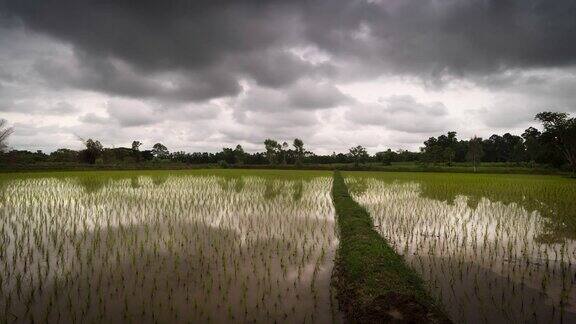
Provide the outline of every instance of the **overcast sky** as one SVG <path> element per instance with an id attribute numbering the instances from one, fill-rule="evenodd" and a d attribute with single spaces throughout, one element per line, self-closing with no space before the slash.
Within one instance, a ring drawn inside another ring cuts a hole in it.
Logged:
<path id="1" fill-rule="evenodd" d="M 0 0 L 0 118 L 7 119 L 16 130 L 9 142 L 12 148 L 51 151 L 60 147 L 80 148 L 78 137 L 99 139 L 105 146 L 129 146 L 133 140 L 143 141 L 145 149 L 160 141 L 172 151 L 213 151 L 240 143 L 249 151 L 262 150 L 265 137 L 291 142 L 294 137 L 302 138 L 307 146 L 319 153 L 339 152 L 359 143 L 373 152 L 389 148 L 417 149 L 426 138 L 455 129 L 461 138 L 508 132 L 520 133 L 530 125 L 536 125 L 534 114 L 544 110 L 576 112 L 576 2 L 571 0 L 331 0 L 322 1 L 226 0 L 163 1 L 143 0 Z"/>

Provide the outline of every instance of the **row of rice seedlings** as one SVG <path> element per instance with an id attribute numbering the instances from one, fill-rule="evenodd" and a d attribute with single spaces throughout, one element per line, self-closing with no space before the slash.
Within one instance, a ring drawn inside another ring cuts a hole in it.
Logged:
<path id="1" fill-rule="evenodd" d="M 213 176 L 176 176 L 156 185 L 149 177 L 139 177 L 135 187 L 133 178 L 109 182 L 95 191 L 86 191 L 78 180 L 71 178 L 60 180 L 43 178 L 14 180 L 3 189 L 0 210 L 0 306 L 0 322 L 27 321 L 67 322 L 104 321 L 202 322 L 249 321 L 331 322 L 340 320 L 330 289 L 332 258 L 337 241 L 334 231 L 334 213 L 330 198 L 331 178 L 287 179 L 241 177 L 242 185 L 221 186 L 221 182 L 240 181 Z M 266 195 L 270 190 L 277 192 L 274 196 Z"/>
<path id="2" fill-rule="evenodd" d="M 385 182 L 370 178 L 367 183 L 367 190 L 355 194 L 354 198 L 369 211 L 373 218 L 377 229 L 420 275 L 428 284 L 430 292 L 438 298 L 455 321 L 466 322 L 498 321 L 519 322 L 561 322 L 576 319 L 576 241 L 568 239 L 555 243 L 541 243 L 536 238 L 550 228 L 548 221 L 536 212 L 529 212 L 516 203 L 505 204 L 481 198 L 474 209 L 470 207 L 466 197 L 458 195 L 453 204 L 421 196 L 421 184 L 417 182 Z M 346 180 L 353 186 L 356 179 L 351 177 Z"/>

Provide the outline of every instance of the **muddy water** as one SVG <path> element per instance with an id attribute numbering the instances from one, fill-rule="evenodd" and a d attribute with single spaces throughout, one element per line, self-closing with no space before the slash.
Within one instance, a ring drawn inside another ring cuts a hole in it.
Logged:
<path id="1" fill-rule="evenodd" d="M 360 180 L 351 176 L 347 180 L 354 198 L 369 211 L 378 230 L 407 262 L 424 279 L 431 294 L 441 301 L 445 310 L 455 322 L 468 323 L 535 323 L 576 323 L 576 241 L 567 237 L 546 243 L 538 239 L 550 228 L 549 219 L 544 218 L 536 211 L 529 211 L 515 203 L 506 204 L 482 198 L 469 205 L 467 196 L 458 196 L 450 203 L 428 198 L 422 194 L 422 183 L 415 181 L 384 181 L 373 178 Z M 361 190 L 354 190 L 360 184 Z"/>
<path id="2" fill-rule="evenodd" d="M 216 322 L 341 322 L 342 318 L 330 287 L 330 279 L 337 240 L 334 230 L 334 212 L 330 198 L 331 177 L 258 177 L 250 174 L 233 176 L 211 175 L 145 176 L 134 174 L 126 177 L 89 176 L 50 178 L 20 178 L 4 181 L 0 195 L 0 275 L 0 321 L 15 322 L 43 321 L 54 322 Z"/>

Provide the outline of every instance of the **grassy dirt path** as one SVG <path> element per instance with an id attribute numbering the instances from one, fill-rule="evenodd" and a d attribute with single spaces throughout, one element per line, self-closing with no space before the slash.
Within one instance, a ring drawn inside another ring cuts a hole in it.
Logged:
<path id="1" fill-rule="evenodd" d="M 335 171 L 332 192 L 332 196 L 337 216 L 337 221 L 340 237 L 340 243 L 336 258 L 332 284 L 336 287 L 339 304 L 349 322 L 356 323 L 385 323 L 389 322 L 412 323 L 451 323 L 438 304 L 425 292 L 421 278 L 405 264 L 403 259 L 389 246 L 384 238 L 375 231 L 372 219 L 367 211 L 351 198 L 343 178 L 340 173 Z"/>

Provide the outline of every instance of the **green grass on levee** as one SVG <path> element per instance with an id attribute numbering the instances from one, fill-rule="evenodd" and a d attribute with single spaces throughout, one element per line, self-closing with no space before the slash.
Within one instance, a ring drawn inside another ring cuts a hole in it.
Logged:
<path id="1" fill-rule="evenodd" d="M 392 310 L 399 312 L 403 320 L 409 321 L 444 322 L 449 322 L 439 306 L 424 290 L 421 278 L 405 264 L 402 258 L 388 245 L 386 241 L 374 228 L 372 219 L 367 211 L 352 199 L 340 173 L 337 170 L 334 174 L 333 190 L 332 194 L 337 216 L 337 220 L 340 236 L 340 244 L 335 265 L 335 285 L 337 289 L 340 305 L 345 311 L 350 322 L 371 322 L 375 320 L 390 321 L 394 319 L 390 314 Z"/>

